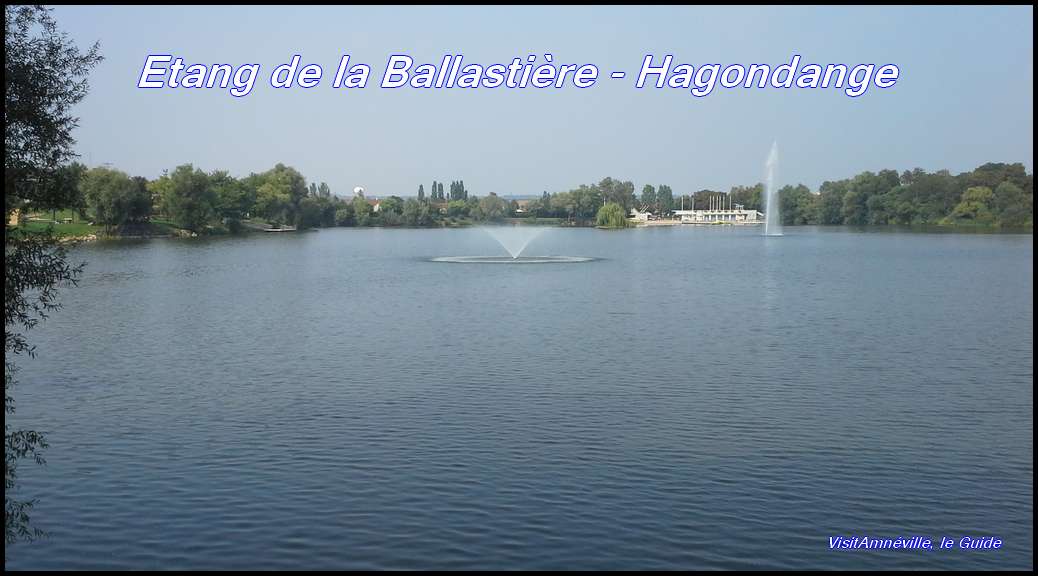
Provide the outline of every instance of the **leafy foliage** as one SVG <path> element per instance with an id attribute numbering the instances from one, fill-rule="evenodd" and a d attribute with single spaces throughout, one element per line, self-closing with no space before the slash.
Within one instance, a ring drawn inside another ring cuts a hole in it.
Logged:
<path id="1" fill-rule="evenodd" d="M 6 233 L 5 278 L 5 390 L 4 407 L 5 415 L 14 414 L 15 404 L 12 395 L 17 367 L 13 358 L 19 355 L 34 356 L 34 347 L 29 344 L 24 334 L 46 318 L 48 313 L 61 307 L 57 300 L 58 288 L 75 284 L 83 266 L 70 266 L 67 262 L 65 248 L 48 234 L 11 230 Z M 34 501 L 21 501 L 11 498 L 11 492 L 17 487 L 16 476 L 18 461 L 30 457 L 38 464 L 43 464 L 42 450 L 48 446 L 42 433 L 30 430 L 13 429 L 5 417 L 5 540 L 8 545 L 20 539 L 32 539 L 43 534 L 40 530 L 29 526 L 29 514 Z"/>
<path id="2" fill-rule="evenodd" d="M 627 218 L 625 209 L 619 204 L 615 202 L 606 202 L 597 212 L 596 222 L 599 227 L 610 228 L 623 228 L 627 227 Z"/>
<path id="3" fill-rule="evenodd" d="M 96 221 L 104 225 L 107 229 L 128 221 L 145 219 L 151 214 L 151 196 L 146 187 L 141 187 L 139 183 L 123 172 L 99 166 L 85 172 L 81 178 L 79 185 L 85 206 L 93 213 Z"/>
<path id="4" fill-rule="evenodd" d="M 70 185 L 82 172 L 75 164 L 61 170 L 74 158 L 72 133 L 79 120 L 71 113 L 72 107 L 84 98 L 88 91 L 87 74 L 101 59 L 98 44 L 83 52 L 58 28 L 48 9 L 40 6 L 9 6 L 5 7 L 5 218 L 14 210 L 30 207 L 52 209 L 62 206 L 78 206 L 77 186 Z M 56 299 L 59 287 L 74 284 L 81 268 L 67 265 L 65 249 L 48 233 L 5 228 L 5 416 L 14 413 L 15 357 L 23 354 L 31 356 L 34 351 L 23 335 L 59 305 Z M 29 524 L 32 501 L 20 501 L 12 496 L 17 486 L 16 475 L 18 461 L 28 456 L 42 464 L 42 450 L 47 447 L 44 436 L 35 430 L 13 430 L 5 417 L 5 543 L 11 544 L 21 539 L 32 539 L 42 533 Z"/>
<path id="5" fill-rule="evenodd" d="M 1033 226 L 1033 175 L 1027 175 L 1022 164 L 989 163 L 969 172 L 953 175 L 946 171 L 928 172 L 918 169 L 898 174 L 891 170 L 861 173 L 850 179 L 823 182 L 817 194 L 805 195 L 799 187 L 786 186 L 779 191 L 783 223 L 788 224 L 906 225 L 929 224 L 1023 227 Z"/>
<path id="6" fill-rule="evenodd" d="M 66 164 L 74 157 L 72 132 L 78 124 L 78 118 L 71 114 L 71 108 L 85 97 L 88 90 L 86 75 L 101 59 L 97 43 L 84 53 L 59 30 L 48 9 L 40 6 L 8 6 L 5 11 L 5 207 L 8 212 L 20 201 L 28 201 L 35 205 L 59 205 L 61 189 L 47 185 L 54 177 L 59 166 Z"/>

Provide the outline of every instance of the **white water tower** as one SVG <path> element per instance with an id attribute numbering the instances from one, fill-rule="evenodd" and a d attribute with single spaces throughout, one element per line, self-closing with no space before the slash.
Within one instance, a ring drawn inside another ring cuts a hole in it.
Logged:
<path id="1" fill-rule="evenodd" d="M 356 186 L 353 191 L 355 196 L 364 194 L 364 188 L 360 186 Z"/>

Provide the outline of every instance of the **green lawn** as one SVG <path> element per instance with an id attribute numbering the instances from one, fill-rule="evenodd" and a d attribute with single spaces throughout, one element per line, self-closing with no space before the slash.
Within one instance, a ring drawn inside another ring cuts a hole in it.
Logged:
<path id="1" fill-rule="evenodd" d="M 59 224 L 51 221 L 51 213 L 34 215 L 35 218 L 46 218 L 37 220 L 27 220 L 18 226 L 28 231 L 41 232 L 50 228 L 57 237 L 81 237 L 93 235 L 101 236 L 105 234 L 104 226 L 92 225 L 76 216 L 77 223 L 60 223 L 63 219 L 72 217 L 70 211 L 59 211 L 58 216 Z M 144 224 L 127 225 L 126 229 L 112 230 L 112 237 L 123 235 L 137 236 L 135 235 L 158 236 L 174 235 L 178 229 L 172 222 L 160 219 L 154 219 Z"/>
<path id="2" fill-rule="evenodd" d="M 79 222 L 68 224 L 61 223 L 55 224 L 48 221 L 28 221 L 18 227 L 30 231 L 41 232 L 51 228 L 54 234 L 58 236 L 85 236 L 103 233 L 103 226 L 93 226 L 87 223 Z"/>
<path id="3" fill-rule="evenodd" d="M 76 222 L 84 220 L 81 215 L 72 209 L 61 209 L 63 210 L 51 211 L 40 211 L 27 214 L 28 219 L 50 220 L 55 219 L 60 222 L 66 219 L 71 219 Z"/>

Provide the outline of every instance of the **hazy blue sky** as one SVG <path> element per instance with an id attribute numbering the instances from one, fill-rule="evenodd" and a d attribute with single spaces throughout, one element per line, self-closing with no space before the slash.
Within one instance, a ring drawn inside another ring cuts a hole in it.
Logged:
<path id="1" fill-rule="evenodd" d="M 373 195 L 413 195 L 419 185 L 462 178 L 472 193 L 525 194 L 564 190 L 608 176 L 644 183 L 670 184 L 676 193 L 759 182 L 773 138 L 780 145 L 780 181 L 817 187 L 822 181 L 885 168 L 964 171 L 988 161 L 1022 162 L 1033 171 L 1033 7 L 709 8 L 687 7 L 345 7 L 294 7 L 60 7 L 54 12 L 62 28 L 82 45 L 99 39 L 105 60 L 90 76 L 91 93 L 79 107 L 78 151 L 89 165 L 109 163 L 127 172 L 152 178 L 182 163 L 244 175 L 284 162 L 343 196 L 361 184 Z M 676 63 L 786 63 L 797 52 L 805 63 L 896 63 L 902 72 L 895 87 L 851 99 L 838 90 L 723 89 L 701 99 L 677 89 L 634 89 L 633 83 L 645 54 L 674 54 Z M 389 54 L 400 53 L 437 65 L 445 54 L 463 54 L 466 61 L 485 65 L 548 52 L 560 63 L 596 63 L 603 74 L 592 89 L 384 90 L 379 85 Z M 135 86 L 147 54 L 181 55 L 187 63 L 261 63 L 260 79 L 251 95 L 235 99 L 225 90 L 139 89 Z M 325 68 L 325 78 L 317 89 L 276 90 L 265 84 L 271 70 L 296 54 Z M 373 67 L 366 89 L 334 91 L 329 84 L 342 54 Z M 626 81 L 608 79 L 611 70 L 627 71 Z"/>

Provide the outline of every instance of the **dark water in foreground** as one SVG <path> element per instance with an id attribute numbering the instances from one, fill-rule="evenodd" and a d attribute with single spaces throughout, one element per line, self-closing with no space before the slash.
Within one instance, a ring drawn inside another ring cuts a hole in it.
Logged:
<path id="1" fill-rule="evenodd" d="M 167 240 L 81 247 L 73 255 L 90 263 L 80 286 L 63 292 L 64 308 L 31 334 L 40 356 L 21 362 L 15 420 L 48 432 L 47 466 L 21 466 L 22 496 L 40 498 L 33 519 L 51 535 L 38 543 L 8 547 L 8 569 L 127 568 L 881 568 L 1033 568 L 1033 236 L 883 233 L 793 228 L 782 238 L 761 238 L 757 229 L 683 228 L 618 231 L 552 229 L 532 242 L 524 255 L 561 254 L 599 258 L 588 263 L 509 266 L 428 262 L 433 256 L 505 253 L 480 230 L 339 230 L 207 241 Z M 885 537 L 998 536 L 1004 543 L 1000 551 L 829 550 L 830 535 Z"/>

